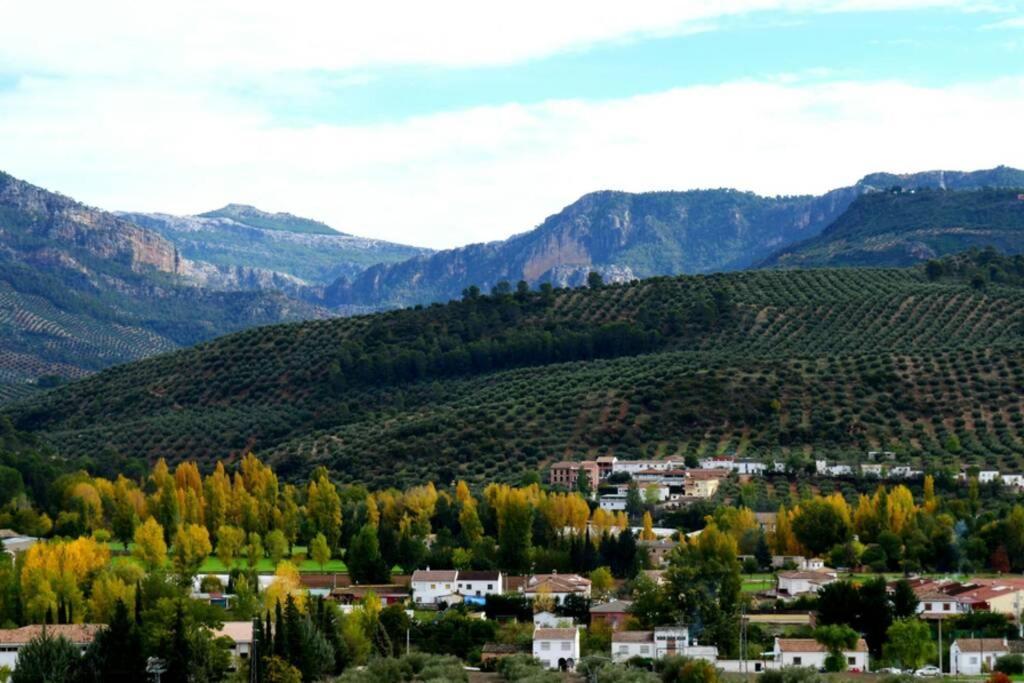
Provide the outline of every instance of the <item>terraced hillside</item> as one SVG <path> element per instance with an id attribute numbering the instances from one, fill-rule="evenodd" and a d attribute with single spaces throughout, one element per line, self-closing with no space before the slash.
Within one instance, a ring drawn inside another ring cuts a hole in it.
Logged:
<path id="1" fill-rule="evenodd" d="M 593 289 L 522 291 L 418 309 L 249 330 L 190 349 L 114 368 L 9 409 L 17 427 L 37 433 L 66 456 L 118 453 L 129 457 L 214 458 L 254 448 L 288 476 L 325 463 L 341 477 L 378 485 L 454 477 L 511 479 L 554 458 L 614 453 L 620 456 L 728 452 L 763 458 L 795 453 L 841 455 L 886 445 L 929 462 L 981 461 L 1024 470 L 1024 291 L 1017 285 L 969 281 L 962 266 L 955 276 L 929 280 L 922 269 L 857 269 L 755 272 L 663 278 Z M 1024 261 L 1000 260 L 976 265 L 984 273 L 1024 271 Z"/>

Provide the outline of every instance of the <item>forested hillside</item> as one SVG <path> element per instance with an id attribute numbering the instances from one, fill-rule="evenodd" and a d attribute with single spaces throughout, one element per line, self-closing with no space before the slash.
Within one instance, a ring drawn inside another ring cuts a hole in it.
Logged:
<path id="1" fill-rule="evenodd" d="M 1011 470 L 1024 467 L 1024 365 L 1024 290 L 997 273 L 1024 272 L 1023 262 L 986 252 L 963 257 L 975 265 L 952 267 L 930 280 L 924 268 L 745 272 L 724 275 L 660 278 L 623 285 L 570 290 L 501 288 L 491 297 L 469 291 L 464 301 L 360 317 L 265 327 L 236 334 L 194 348 L 119 367 L 9 409 L 16 426 L 35 433 L 66 456 L 212 459 L 253 449 L 289 476 L 324 463 L 341 478 L 379 485 L 455 477 L 508 479 L 551 459 L 615 452 L 619 457 L 718 452 L 764 457 L 795 453 L 843 455 L 883 446 L 946 463 L 982 458 Z"/>
<path id="2" fill-rule="evenodd" d="M 905 266 L 963 251 L 970 248 L 994 247 L 1005 253 L 1024 253 L 1024 196 L 1017 190 L 982 190 L 963 192 L 932 190 L 906 191 L 898 188 L 885 192 L 876 192 L 861 196 L 831 225 L 817 236 L 789 247 L 766 261 L 763 265 L 790 267 L 867 266 Z"/>

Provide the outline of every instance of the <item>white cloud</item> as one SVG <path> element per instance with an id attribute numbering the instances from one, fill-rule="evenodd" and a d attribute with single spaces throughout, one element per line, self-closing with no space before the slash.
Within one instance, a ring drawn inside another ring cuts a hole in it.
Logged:
<path id="1" fill-rule="evenodd" d="M 1020 111 L 1024 111 L 1024 79 L 927 89 L 899 82 L 742 82 L 687 88 L 605 102 L 569 100 L 478 108 L 376 125 L 285 128 L 233 101 L 179 91 L 83 81 L 70 84 L 36 78 L 0 95 L 0 165 L 14 174 L 105 208 L 197 212 L 234 200 L 307 215 L 358 233 L 431 246 L 449 246 L 497 238 L 528 229 L 584 192 L 607 188 L 635 191 L 730 186 L 768 194 L 818 192 L 853 182 L 866 172 L 988 167 L 1002 163 L 1024 166 L 1024 137 L 1019 134 Z"/>
<path id="2" fill-rule="evenodd" d="M 400 64 L 458 67 L 512 63 L 606 42 L 706 29 L 716 19 L 767 10 L 794 12 L 887 11 L 926 7 L 958 7 L 966 10 L 989 5 L 967 0 L 650 0 L 629 3 L 618 0 L 529 0 L 500 4 L 467 0 L 439 0 L 420 2 L 385 0 L 363 3 L 298 0 L 279 2 L 184 0 L 167 3 L 146 3 L 133 0 L 98 0 L 94 2 L 61 2 L 34 0 L 30 2 L 6 2 L 0 9 L 0 67 L 47 73 L 100 75 L 156 75 L 192 79 L 253 75 L 311 69 L 342 70 Z"/>

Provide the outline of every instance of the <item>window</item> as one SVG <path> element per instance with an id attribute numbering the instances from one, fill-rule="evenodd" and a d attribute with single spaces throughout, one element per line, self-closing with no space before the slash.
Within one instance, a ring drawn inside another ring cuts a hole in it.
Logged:
<path id="1" fill-rule="evenodd" d="M 924 607 L 925 611 L 932 611 L 932 603 L 925 603 Z"/>
<path id="2" fill-rule="evenodd" d="M 437 586 L 436 584 L 430 584 L 430 589 L 432 590 L 436 590 Z"/>
<path id="3" fill-rule="evenodd" d="M 856 664 L 856 658 L 851 656 L 852 657 L 847 657 L 847 664 L 851 666 Z"/>
<path id="4" fill-rule="evenodd" d="M 541 644 L 541 650 L 544 651 L 549 651 L 551 648 L 551 643 L 547 641 L 542 641 Z"/>
<path id="5" fill-rule="evenodd" d="M 627 654 L 628 652 L 628 646 L 624 645 L 619 645 L 618 653 L 623 654 Z"/>
<path id="6" fill-rule="evenodd" d="M 570 643 L 567 641 L 565 641 L 561 643 L 561 650 L 565 651 L 569 651 L 570 649 Z"/>
<path id="7" fill-rule="evenodd" d="M 649 653 L 649 647 L 645 645 L 644 645 L 640 647 L 640 652 L 645 655 Z"/>
<path id="8" fill-rule="evenodd" d="M 798 666 L 802 665 L 802 657 L 798 656 L 794 656 L 793 659 L 793 665 Z"/>
<path id="9" fill-rule="evenodd" d="M 493 584 L 488 584 L 487 587 L 488 590 L 493 590 Z"/>
<path id="10" fill-rule="evenodd" d="M 944 603 L 943 606 L 943 611 L 950 611 L 951 607 L 952 606 L 948 603 Z"/>
<path id="11" fill-rule="evenodd" d="M 970 665 L 971 664 L 978 664 L 978 658 L 973 656 L 969 658 Z"/>

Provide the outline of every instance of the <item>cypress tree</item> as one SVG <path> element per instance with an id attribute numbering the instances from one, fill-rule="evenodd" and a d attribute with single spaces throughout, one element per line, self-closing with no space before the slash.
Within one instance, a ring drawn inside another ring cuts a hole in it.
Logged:
<path id="1" fill-rule="evenodd" d="M 274 655 L 287 660 L 287 654 L 286 631 L 284 624 L 284 620 L 280 600 L 275 605 L 274 638 Z"/>

